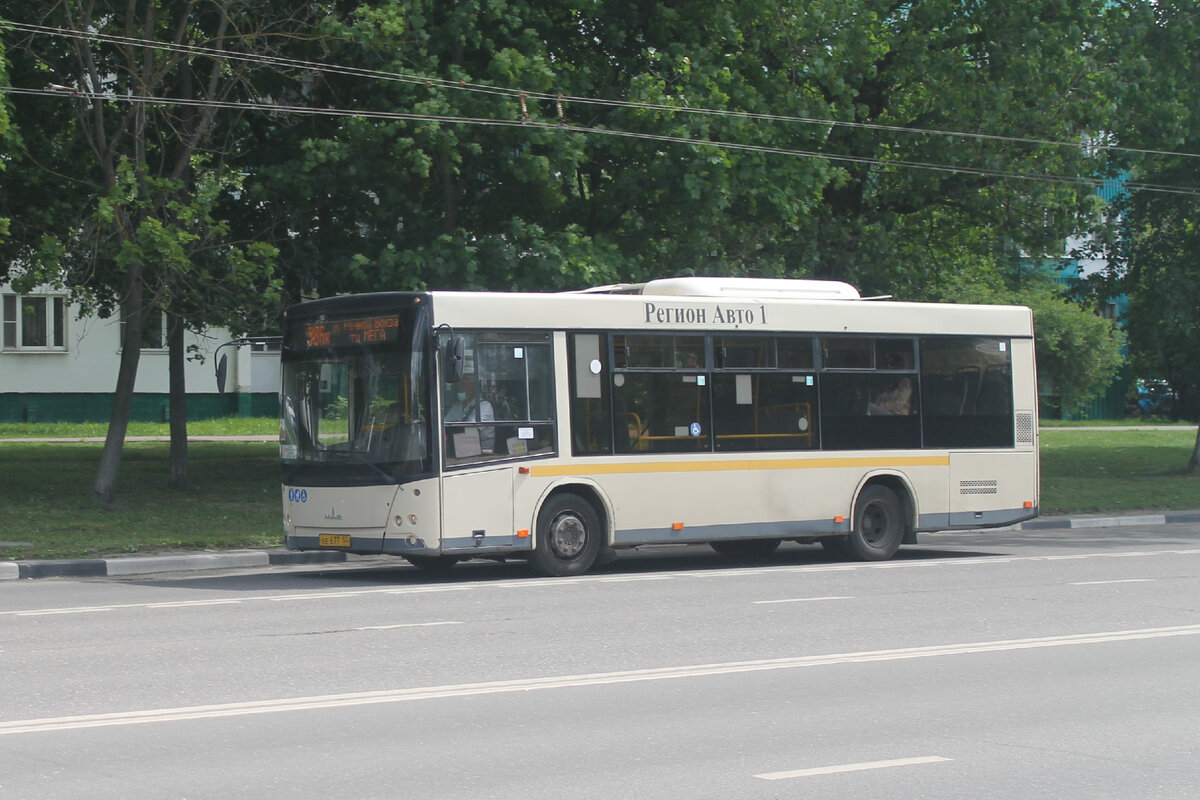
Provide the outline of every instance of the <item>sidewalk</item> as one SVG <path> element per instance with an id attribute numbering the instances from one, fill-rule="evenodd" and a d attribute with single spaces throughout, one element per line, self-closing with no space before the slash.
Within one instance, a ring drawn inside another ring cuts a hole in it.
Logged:
<path id="1" fill-rule="evenodd" d="M 348 560 L 347 554 L 339 551 L 315 551 L 297 552 L 280 549 L 266 549 L 107 558 L 0 562 L 0 581 L 27 578 L 70 577 L 107 577 L 191 571 L 325 563 L 341 563 Z M 1200 523 L 1200 510 L 1122 515 L 1084 515 L 1072 517 L 1046 517 L 995 530 L 1019 531 L 1147 526 L 1181 523 Z"/>

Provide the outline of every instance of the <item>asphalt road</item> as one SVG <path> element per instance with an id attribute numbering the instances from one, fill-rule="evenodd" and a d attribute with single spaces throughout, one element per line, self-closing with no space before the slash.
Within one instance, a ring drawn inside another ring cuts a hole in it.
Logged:
<path id="1" fill-rule="evenodd" d="M 580 579 L 538 579 L 519 564 L 466 564 L 439 581 L 393 561 L 121 578 L 0 582 L 0 797 L 6 798 L 955 798 L 1194 798 L 1200 772 L 1200 525 L 930 535 L 886 564 L 833 563 L 818 547 L 788 545 L 765 564 L 731 566 L 702 547 L 640 553 Z"/>

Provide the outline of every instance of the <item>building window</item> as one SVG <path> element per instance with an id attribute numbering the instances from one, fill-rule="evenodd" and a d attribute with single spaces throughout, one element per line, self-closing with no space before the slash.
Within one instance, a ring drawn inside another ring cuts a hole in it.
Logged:
<path id="1" fill-rule="evenodd" d="M 159 350 L 167 348 L 166 321 L 166 314 L 159 307 L 148 310 L 143 326 L 141 336 L 141 350 Z M 120 342 L 124 342 L 127 313 L 123 307 L 121 317 Z"/>
<path id="2" fill-rule="evenodd" d="M 22 296 L 11 294 L 4 294 L 0 303 L 0 326 L 3 348 L 13 350 L 65 350 L 65 298 L 61 296 L 40 295 Z"/>

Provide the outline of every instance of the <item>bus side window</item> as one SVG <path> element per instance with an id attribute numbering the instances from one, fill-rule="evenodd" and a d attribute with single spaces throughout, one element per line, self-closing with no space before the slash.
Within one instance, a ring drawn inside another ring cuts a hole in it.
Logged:
<path id="1" fill-rule="evenodd" d="M 1006 339 L 956 336 L 924 337 L 920 342 L 924 447 L 1014 447 L 1013 390 L 1010 341 Z"/>
<path id="2" fill-rule="evenodd" d="M 571 418 L 570 422 L 572 450 L 577 454 L 605 454 L 613 452 L 613 428 L 611 424 L 607 377 L 611 367 L 607 363 L 607 338 L 597 333 L 575 333 L 570 336 L 568 346 L 570 361 L 569 365 Z M 618 423 L 616 427 L 618 450 L 628 452 L 630 448 L 630 436 L 627 428 Z"/>
<path id="3" fill-rule="evenodd" d="M 553 453 L 556 446 L 553 394 L 553 369 L 549 334 L 533 331 L 463 333 L 467 370 L 460 382 L 444 386 L 445 443 L 448 462 L 452 465 L 534 454 Z"/>
<path id="4" fill-rule="evenodd" d="M 613 405 L 617 428 L 626 427 L 629 437 L 628 448 L 617 452 L 692 452 L 708 450 L 710 441 L 708 426 L 709 414 L 708 390 L 706 377 L 672 372 L 617 373 L 613 379 Z"/>
<path id="5" fill-rule="evenodd" d="M 824 340 L 825 370 L 820 377 L 823 447 L 832 450 L 869 449 L 905 449 L 922 447 L 918 380 L 914 367 L 914 341 L 907 338 L 831 337 Z"/>
<path id="6" fill-rule="evenodd" d="M 742 451 L 805 450 L 818 447 L 817 400 L 814 376 L 775 372 L 757 373 L 718 373 L 713 376 L 714 433 L 717 451 Z"/>

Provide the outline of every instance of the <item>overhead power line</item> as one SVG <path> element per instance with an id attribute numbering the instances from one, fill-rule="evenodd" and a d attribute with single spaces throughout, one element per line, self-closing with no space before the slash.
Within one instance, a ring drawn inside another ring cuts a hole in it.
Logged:
<path id="1" fill-rule="evenodd" d="M 194 45 L 186 45 L 90 31 L 84 32 L 66 28 L 6 21 L 2 26 L 30 33 L 156 49 L 186 55 L 197 55 L 263 65 L 374 79 L 506 97 L 518 100 L 525 98 L 556 103 L 567 103 L 707 116 L 913 134 L 1042 146 L 1170 157 L 1200 158 L 1200 154 L 1139 148 L 1080 141 L 1068 142 L 1048 139 L 818 118 L 599 98 L 534 91 L 404 73 L 328 64 L 321 62 L 233 51 Z"/>
<path id="2" fill-rule="evenodd" d="M 1104 185 L 1105 179 L 1060 175 L 1021 173 L 987 168 L 826 153 L 744 143 L 639 132 L 519 119 L 476 118 L 459 116 L 315 107 L 263 102 L 196 100 L 156 97 L 121 96 L 86 92 L 62 86 L 40 89 L 0 87 L 0 91 L 14 94 L 85 99 L 100 102 L 123 102 L 165 106 L 186 106 L 310 116 L 319 116 L 515 128 L 638 139 L 666 143 L 710 147 L 721 149 L 889 167 L 895 167 L 1086 187 L 1096 189 Z M 1129 190 L 1191 195 L 1200 195 L 1200 188 L 1125 181 L 1121 185 Z"/>

